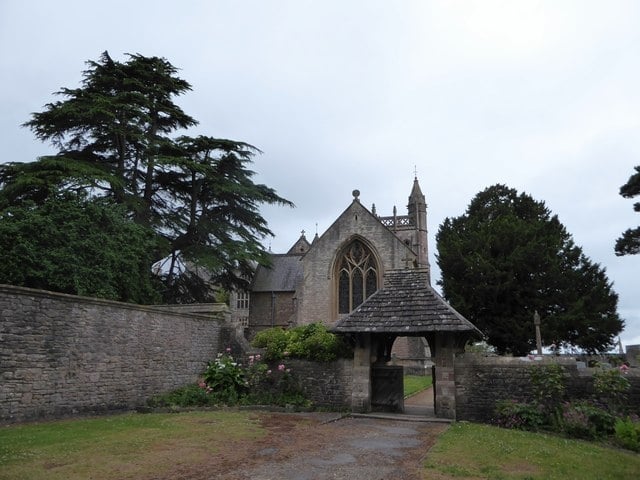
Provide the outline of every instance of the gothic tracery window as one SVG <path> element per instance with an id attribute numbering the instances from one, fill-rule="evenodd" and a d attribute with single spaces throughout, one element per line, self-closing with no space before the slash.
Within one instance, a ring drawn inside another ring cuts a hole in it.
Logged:
<path id="1" fill-rule="evenodd" d="M 355 240 L 347 247 L 339 261 L 338 278 L 338 313 L 342 314 L 349 313 L 362 303 L 378 289 L 378 275 L 377 268 L 373 254 L 361 241 Z"/>

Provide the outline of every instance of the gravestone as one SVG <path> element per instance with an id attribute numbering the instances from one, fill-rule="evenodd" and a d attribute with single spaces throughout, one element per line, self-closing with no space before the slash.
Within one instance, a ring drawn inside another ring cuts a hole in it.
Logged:
<path id="1" fill-rule="evenodd" d="M 630 366 L 635 367 L 640 367 L 640 345 L 627 345 L 626 350 L 626 359 L 629 363 Z"/>

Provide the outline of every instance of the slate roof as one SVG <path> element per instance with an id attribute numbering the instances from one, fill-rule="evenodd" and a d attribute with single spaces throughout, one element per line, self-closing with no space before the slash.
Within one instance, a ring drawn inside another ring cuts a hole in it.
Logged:
<path id="1" fill-rule="evenodd" d="M 274 254 L 271 256 L 272 264 L 269 268 L 261 266 L 257 269 L 252 282 L 251 291 L 260 292 L 295 291 L 303 276 L 301 257 L 300 255 L 284 255 Z"/>
<path id="2" fill-rule="evenodd" d="M 336 323 L 332 330 L 337 333 L 354 333 L 358 332 L 383 333 L 394 333 L 408 335 L 414 335 L 431 332 L 465 332 L 474 336 L 483 337 L 482 333 L 469 321 L 447 303 L 429 284 L 427 269 L 390 270 L 385 274 L 383 287 L 375 293 L 350 314 Z"/>

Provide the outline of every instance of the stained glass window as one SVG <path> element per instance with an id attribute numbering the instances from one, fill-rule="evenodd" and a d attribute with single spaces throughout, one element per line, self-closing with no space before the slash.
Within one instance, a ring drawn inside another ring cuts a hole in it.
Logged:
<path id="1" fill-rule="evenodd" d="M 351 312 L 378 289 L 377 272 L 377 266 L 370 250 L 360 240 L 355 240 L 346 248 L 339 263 L 338 282 L 338 310 L 340 314 L 349 313 Z"/>

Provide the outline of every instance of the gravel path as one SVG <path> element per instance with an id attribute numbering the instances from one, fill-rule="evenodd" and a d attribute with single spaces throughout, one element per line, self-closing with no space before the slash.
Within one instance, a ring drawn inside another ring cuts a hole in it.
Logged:
<path id="1" fill-rule="evenodd" d="M 448 424 L 365 417 L 343 417 L 334 413 L 284 413 L 254 412 L 251 417 L 266 431 L 266 435 L 240 441 L 230 441 L 203 462 L 183 462 L 161 477 L 150 477 L 138 480 L 369 480 L 423 480 L 422 465 L 425 457 L 439 435 L 448 428 Z M 424 404 L 433 392 L 427 392 L 421 397 L 416 397 L 407 403 L 424 411 L 432 411 L 432 407 Z"/>
<path id="2" fill-rule="evenodd" d="M 348 417 L 331 423 L 317 423 L 313 421 L 302 427 L 292 428 L 290 434 L 280 433 L 276 439 L 272 438 L 268 445 L 264 445 L 255 452 L 255 465 L 250 464 L 219 478 L 238 480 L 317 480 L 334 479 L 355 480 L 400 479 L 407 480 L 422 479 L 421 470 L 422 460 L 438 435 L 446 429 L 447 425 L 403 421 Z"/>

